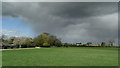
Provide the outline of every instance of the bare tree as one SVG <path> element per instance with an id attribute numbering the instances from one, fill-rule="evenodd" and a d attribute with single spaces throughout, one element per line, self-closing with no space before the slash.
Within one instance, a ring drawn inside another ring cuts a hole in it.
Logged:
<path id="1" fill-rule="evenodd" d="M 112 45 L 116 42 L 113 40 L 108 40 L 109 45 L 112 46 L 114 46 Z"/>
<path id="2" fill-rule="evenodd" d="M 18 46 L 20 49 L 23 45 L 27 47 L 31 44 L 32 41 L 32 38 L 26 37 L 16 37 L 13 42 L 13 44 Z"/>

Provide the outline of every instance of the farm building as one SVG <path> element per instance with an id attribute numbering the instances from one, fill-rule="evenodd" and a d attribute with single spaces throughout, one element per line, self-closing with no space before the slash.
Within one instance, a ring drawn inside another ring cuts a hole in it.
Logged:
<path id="1" fill-rule="evenodd" d="M 99 46 L 99 44 L 88 44 L 76 43 L 76 46 Z"/>

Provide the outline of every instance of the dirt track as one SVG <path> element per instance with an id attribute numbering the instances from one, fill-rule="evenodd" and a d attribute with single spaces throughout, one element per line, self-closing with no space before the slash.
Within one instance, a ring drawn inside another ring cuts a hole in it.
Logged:
<path id="1" fill-rule="evenodd" d="M 38 49 L 36 48 L 17 48 L 15 49 L 0 49 L 1 50 L 17 50 L 28 49 Z"/>

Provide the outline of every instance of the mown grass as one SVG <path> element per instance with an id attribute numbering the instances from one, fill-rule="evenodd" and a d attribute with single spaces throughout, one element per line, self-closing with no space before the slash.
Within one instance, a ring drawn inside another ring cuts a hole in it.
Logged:
<path id="1" fill-rule="evenodd" d="M 3 66 L 118 66 L 118 48 L 114 48 L 106 47 L 108 48 L 96 47 L 71 47 L 65 48 L 61 47 L 59 48 L 48 48 L 32 49 L 15 50 L 4 50 L 3 53 Z"/>

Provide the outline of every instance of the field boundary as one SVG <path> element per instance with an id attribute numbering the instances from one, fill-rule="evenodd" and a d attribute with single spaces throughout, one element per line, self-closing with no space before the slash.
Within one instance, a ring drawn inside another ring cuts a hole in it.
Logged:
<path id="1" fill-rule="evenodd" d="M 1 50 L 17 50 L 28 49 L 38 49 L 36 48 L 16 48 L 14 49 L 0 49 Z"/>

